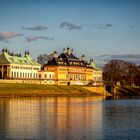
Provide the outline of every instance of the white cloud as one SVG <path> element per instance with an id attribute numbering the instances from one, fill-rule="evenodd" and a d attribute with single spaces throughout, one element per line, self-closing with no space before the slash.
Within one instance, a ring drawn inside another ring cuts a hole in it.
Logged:
<path id="1" fill-rule="evenodd" d="M 23 34 L 16 32 L 0 32 L 0 41 L 10 40 L 8 39 L 13 38 L 18 36 L 21 36 Z"/>

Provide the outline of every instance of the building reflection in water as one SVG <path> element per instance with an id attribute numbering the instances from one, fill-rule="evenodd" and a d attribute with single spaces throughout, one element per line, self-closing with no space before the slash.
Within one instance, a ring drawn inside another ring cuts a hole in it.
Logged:
<path id="1" fill-rule="evenodd" d="M 0 138 L 24 139 L 33 139 L 62 140 L 66 139 L 69 140 L 82 140 L 94 139 L 94 138 L 98 139 L 102 138 L 102 97 L 47 97 L 45 98 L 16 98 L 0 99 Z"/>

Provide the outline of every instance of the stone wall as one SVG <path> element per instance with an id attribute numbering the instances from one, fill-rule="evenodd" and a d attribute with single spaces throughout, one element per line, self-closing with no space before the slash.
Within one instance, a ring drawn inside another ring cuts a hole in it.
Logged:
<path id="1" fill-rule="evenodd" d="M 38 80 L 39 79 L 35 80 L 23 80 L 19 79 L 21 80 L 16 79 L 12 80 L 13 79 L 0 79 L 0 83 L 23 83 L 36 84 L 52 84 L 53 86 L 54 82 L 54 81 Z"/>
<path id="2" fill-rule="evenodd" d="M 101 95 L 105 95 L 106 93 L 105 87 L 104 86 L 101 86 L 97 87 L 83 87 L 86 89 L 94 93 L 100 94 Z"/>

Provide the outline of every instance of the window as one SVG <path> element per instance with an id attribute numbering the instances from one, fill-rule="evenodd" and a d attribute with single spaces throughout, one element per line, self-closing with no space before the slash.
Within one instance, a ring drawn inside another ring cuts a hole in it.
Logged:
<path id="1" fill-rule="evenodd" d="M 27 73 L 25 73 L 25 78 L 27 78 Z"/>
<path id="2" fill-rule="evenodd" d="M 82 76 L 84 75 L 81 75 L 80 79 L 81 78 L 82 81 Z"/>
<path id="3" fill-rule="evenodd" d="M 68 74 L 66 74 L 66 79 L 68 79 Z"/>
<path id="4" fill-rule="evenodd" d="M 12 58 L 8 58 L 12 61 L 14 61 L 14 59 Z"/>
<path id="5" fill-rule="evenodd" d="M 20 71 L 20 79 L 22 77 L 22 73 Z"/>
<path id="6" fill-rule="evenodd" d="M 51 80 L 51 73 L 49 77 L 50 77 Z"/>
<path id="7" fill-rule="evenodd" d="M 73 74 L 72 78 L 75 80 L 75 75 Z"/>
<path id="8" fill-rule="evenodd" d="M 20 63 L 22 63 L 22 60 L 19 60 Z"/>
<path id="9" fill-rule="evenodd" d="M 41 78 L 41 74 L 39 74 L 39 78 Z"/>
<path id="10" fill-rule="evenodd" d="M 14 72 L 14 77 L 16 77 L 16 72 Z"/>
<path id="11" fill-rule="evenodd" d="M 74 79 L 73 78 L 72 74 L 70 74 L 70 80 Z"/>
<path id="12" fill-rule="evenodd" d="M 12 71 L 11 77 L 13 78 L 14 76 Z"/>
<path id="13" fill-rule="evenodd" d="M 46 73 L 44 77 L 47 78 L 47 74 Z"/>

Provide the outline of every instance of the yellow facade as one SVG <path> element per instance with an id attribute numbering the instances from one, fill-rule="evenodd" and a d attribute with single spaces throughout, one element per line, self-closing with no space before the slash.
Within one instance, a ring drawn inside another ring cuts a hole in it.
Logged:
<path id="1" fill-rule="evenodd" d="M 86 68 L 86 80 L 88 81 L 92 81 L 93 77 L 93 73 L 94 69 L 92 68 Z"/>
<path id="2" fill-rule="evenodd" d="M 92 80 L 93 78 L 93 73 L 94 69 L 92 68 L 81 67 L 75 66 L 76 67 L 72 66 L 73 67 L 69 66 L 47 66 L 43 69 L 46 70 L 53 70 L 54 72 L 54 78 L 55 84 L 62 85 L 66 85 L 70 84 L 75 81 L 83 83 L 83 84 L 88 82 Z"/>
<path id="3" fill-rule="evenodd" d="M 39 71 L 38 72 L 38 78 L 42 84 L 50 84 L 54 85 L 54 71 L 47 70 L 43 71 L 45 70 L 41 71 L 43 70 Z"/>
<path id="4" fill-rule="evenodd" d="M 53 55 L 52 59 L 48 61 L 48 63 L 43 66 L 44 70 L 53 70 L 54 72 L 54 76 L 55 84 L 62 85 L 82 85 L 88 84 L 91 80 L 92 82 L 94 78 L 94 71 L 96 71 L 96 69 L 85 59 L 85 55 L 82 55 L 81 58 L 77 58 L 74 54 L 73 49 L 71 51 L 68 47 L 66 51 L 64 47 L 63 52 L 59 56 L 56 51 L 53 54 Z M 93 65 L 93 62 L 92 63 Z"/>
<path id="5" fill-rule="evenodd" d="M 39 78 L 37 76 L 38 71 L 41 69 L 41 65 L 35 61 L 30 57 L 29 52 L 28 53 L 26 52 L 24 57 L 19 56 L 11 54 L 6 50 L 2 50 L 4 51 L 0 54 L 0 79 L 35 79 Z"/>
<path id="6" fill-rule="evenodd" d="M 69 75 L 69 80 L 75 80 L 86 81 L 86 68 L 84 67 L 70 66 L 69 67 L 68 71 Z"/>
<path id="7" fill-rule="evenodd" d="M 48 66 L 43 68 L 45 69 L 43 70 L 49 70 L 50 72 L 50 70 L 54 72 L 54 84 L 59 85 L 67 85 L 68 77 L 68 68 L 65 66 Z"/>

